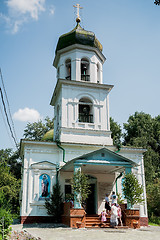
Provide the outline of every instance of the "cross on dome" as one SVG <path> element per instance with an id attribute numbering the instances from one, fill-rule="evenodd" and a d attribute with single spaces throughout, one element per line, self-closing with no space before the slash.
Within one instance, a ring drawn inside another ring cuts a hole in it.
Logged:
<path id="1" fill-rule="evenodd" d="M 78 4 L 72 6 L 75 8 L 77 8 L 77 15 L 76 13 L 77 16 L 76 21 L 77 23 L 81 21 L 79 13 L 79 9 L 83 9 L 84 8 L 79 5 L 81 4 L 76 3 Z"/>

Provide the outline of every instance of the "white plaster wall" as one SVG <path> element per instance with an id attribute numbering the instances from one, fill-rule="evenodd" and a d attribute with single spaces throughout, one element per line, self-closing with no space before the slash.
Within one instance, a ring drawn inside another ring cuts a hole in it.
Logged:
<path id="1" fill-rule="evenodd" d="M 47 214 L 44 204 L 44 200 L 38 200 L 39 195 L 39 176 L 45 173 L 50 176 L 51 180 L 51 184 L 50 189 L 52 192 L 52 188 L 56 181 L 56 164 L 64 165 L 63 161 L 63 157 L 62 150 L 57 147 L 55 143 L 45 143 L 26 142 L 24 149 L 24 159 L 22 195 L 21 216 L 37 216 L 46 216 Z M 97 178 L 97 186 L 98 200 L 97 198 L 98 213 L 100 213 L 104 207 L 104 198 L 106 193 L 111 193 L 111 191 L 115 190 L 115 179 L 117 175 L 113 174 L 102 174 L 94 173 L 93 176 Z M 62 145 L 66 152 L 65 157 L 65 161 L 69 161 L 76 157 L 80 156 L 87 153 L 100 149 L 103 146 L 93 145 L 69 144 L 64 144 Z M 136 171 L 138 175 L 139 182 L 143 185 L 144 189 L 144 198 L 146 199 L 144 179 L 143 165 L 143 161 L 142 154 L 128 149 L 123 152 L 123 155 L 130 156 L 130 159 L 135 159 L 140 165 Z M 59 177 L 63 193 L 64 191 L 65 179 L 71 178 L 74 172 L 63 173 L 61 172 Z M 147 217 L 147 211 L 146 200 L 144 204 L 140 205 L 140 217 Z M 122 189 L 121 188 L 121 183 L 118 179 L 118 190 Z M 113 146 L 107 147 L 112 150 Z"/>

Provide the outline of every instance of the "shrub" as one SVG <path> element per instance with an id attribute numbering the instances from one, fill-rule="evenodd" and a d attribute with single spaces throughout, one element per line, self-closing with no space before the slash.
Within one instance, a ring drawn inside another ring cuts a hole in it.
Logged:
<path id="1" fill-rule="evenodd" d="M 58 183 L 53 186 L 53 193 L 52 193 L 50 198 L 48 199 L 46 198 L 45 202 L 45 206 L 47 210 L 47 213 L 53 217 L 53 221 L 57 223 L 61 222 L 61 216 L 63 212 L 63 205 L 62 196 L 59 183 Z"/>
<path id="2" fill-rule="evenodd" d="M 11 225 L 13 221 L 12 216 L 10 212 L 6 210 L 1 208 L 0 211 L 0 239 L 6 239 L 7 235 L 8 234 L 10 230 L 9 226 Z"/>

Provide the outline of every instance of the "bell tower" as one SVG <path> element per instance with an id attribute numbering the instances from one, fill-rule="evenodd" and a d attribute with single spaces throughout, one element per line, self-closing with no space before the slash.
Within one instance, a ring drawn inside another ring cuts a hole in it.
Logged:
<path id="1" fill-rule="evenodd" d="M 113 85 L 103 84 L 103 64 L 106 59 L 102 52 L 102 46 L 93 32 L 87 31 L 80 26 L 79 10 L 78 12 L 76 22 L 76 27 L 68 33 L 64 34 L 59 38 L 56 49 L 53 65 L 57 70 L 57 83 L 50 103 L 54 108 L 54 141 L 57 141 L 69 143 L 89 144 L 112 145 L 109 116 L 109 93 L 113 87 Z"/>

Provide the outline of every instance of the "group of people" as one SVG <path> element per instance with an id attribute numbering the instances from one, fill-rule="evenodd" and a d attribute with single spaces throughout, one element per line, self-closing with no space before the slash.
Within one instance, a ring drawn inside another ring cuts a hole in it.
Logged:
<path id="1" fill-rule="evenodd" d="M 118 199 L 116 194 L 114 193 L 116 192 L 112 192 L 111 199 L 111 207 L 110 204 L 109 198 L 108 194 L 106 194 L 105 199 L 105 209 L 101 212 L 101 216 L 100 214 L 102 224 L 104 225 L 104 222 L 106 222 L 106 218 L 109 214 L 110 216 L 110 223 L 111 227 L 117 227 L 118 225 L 118 218 L 122 227 L 123 226 L 121 216 L 122 218 L 122 214 L 120 206 L 117 202 Z"/>

